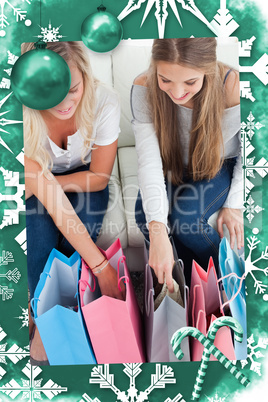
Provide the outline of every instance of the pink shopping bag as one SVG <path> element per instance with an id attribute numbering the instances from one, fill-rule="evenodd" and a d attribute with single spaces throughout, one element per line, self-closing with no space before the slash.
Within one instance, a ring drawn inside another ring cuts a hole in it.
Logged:
<path id="1" fill-rule="evenodd" d="M 207 272 L 193 260 L 192 271 L 189 306 L 189 324 L 200 330 L 206 337 L 210 324 L 217 318 L 224 315 L 221 306 L 219 289 L 217 277 L 212 257 L 210 259 Z M 215 338 L 214 345 L 230 360 L 236 360 L 230 328 L 226 327 L 222 327 L 218 331 Z M 201 343 L 194 339 L 191 339 L 191 361 L 200 361 L 201 359 L 204 348 Z M 216 360 L 215 356 L 211 356 L 209 360 Z"/>
<path id="2" fill-rule="evenodd" d="M 101 364 L 108 363 L 132 363 L 145 362 L 145 358 L 142 326 L 141 321 L 141 315 L 133 287 L 123 253 L 122 246 L 118 238 L 107 251 L 101 250 L 104 255 L 110 262 L 113 268 L 117 270 L 119 279 L 124 280 L 126 287 L 126 300 L 124 301 L 101 295 L 96 279 L 83 260 L 82 264 L 81 277 L 79 283 L 79 289 L 80 301 L 82 312 L 94 351 L 97 362 Z M 96 281 L 96 286 L 94 286 L 94 281 Z"/>

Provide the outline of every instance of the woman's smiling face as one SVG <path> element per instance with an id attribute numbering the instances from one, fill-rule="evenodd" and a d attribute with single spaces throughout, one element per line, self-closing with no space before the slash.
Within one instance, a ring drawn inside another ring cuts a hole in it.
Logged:
<path id="1" fill-rule="evenodd" d="M 56 118 L 60 120 L 67 120 L 74 116 L 75 113 L 83 94 L 84 87 L 83 82 L 83 77 L 81 71 L 77 67 L 72 64 L 69 65 L 71 76 L 71 84 L 70 89 L 67 95 L 61 103 L 52 108 L 45 111 L 46 117 L 51 119 L 52 118 Z"/>
<path id="2" fill-rule="evenodd" d="M 205 74 L 201 70 L 197 70 L 177 64 L 160 61 L 157 64 L 157 73 L 158 85 L 161 90 L 167 93 L 174 103 L 185 106 L 191 108 L 193 107 L 193 103 L 192 98 L 202 89 Z"/>

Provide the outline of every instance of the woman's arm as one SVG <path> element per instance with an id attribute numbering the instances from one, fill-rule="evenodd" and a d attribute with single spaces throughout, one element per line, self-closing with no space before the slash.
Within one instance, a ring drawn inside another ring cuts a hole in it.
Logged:
<path id="1" fill-rule="evenodd" d="M 172 269 L 174 262 L 173 250 L 170 242 L 168 238 L 168 228 L 167 224 L 168 208 L 168 203 L 160 152 L 158 142 L 155 131 L 148 112 L 148 107 L 146 103 L 146 88 L 138 88 L 145 85 L 146 81 L 145 76 L 139 76 L 134 83 L 140 87 L 133 87 L 131 99 L 133 118 L 132 125 L 135 137 L 138 160 L 138 180 L 142 198 L 144 210 L 149 231 L 150 242 L 149 255 L 149 265 L 153 268 L 160 284 L 166 282 L 169 289 L 173 293 Z"/>
<path id="2" fill-rule="evenodd" d="M 171 243 L 168 237 L 167 229 L 164 224 L 156 221 L 151 221 L 148 226 L 149 228 L 150 248 L 149 249 L 149 265 L 153 268 L 158 280 L 162 285 L 165 281 L 170 292 L 174 291 L 173 279 L 172 275 L 172 271 L 174 264 L 174 257 Z"/>
<path id="3" fill-rule="evenodd" d="M 236 165 L 234 167 L 233 175 L 231 185 L 227 199 L 218 216 L 217 223 L 217 228 L 221 238 L 223 235 L 223 224 L 225 224 L 228 229 L 230 236 L 230 242 L 231 248 L 234 248 L 235 242 L 235 237 L 237 240 L 237 245 L 238 249 L 244 246 L 244 238 L 243 215 L 242 211 L 243 203 L 243 190 L 242 186 L 243 178 L 242 173 L 241 152 L 238 153 Z M 237 71 L 233 70 L 229 74 L 225 84 L 226 96 L 226 107 L 230 108 L 240 104 L 239 74 Z M 240 132 L 236 135 L 238 135 L 240 140 Z"/>
<path id="4" fill-rule="evenodd" d="M 63 235 L 86 262 L 92 268 L 99 264 L 103 259 L 103 255 L 92 240 L 85 226 L 75 212 L 71 204 L 60 185 L 52 173 L 48 173 L 47 177 L 43 174 L 40 166 L 37 162 L 25 157 L 25 185 L 39 200 L 45 207 L 56 225 Z M 97 275 L 102 294 L 121 299 L 124 297 L 124 293 L 119 291 L 117 284 L 117 275 L 115 270 L 109 264 L 102 272 Z"/>
<path id="5" fill-rule="evenodd" d="M 108 184 L 113 167 L 117 149 L 117 140 L 110 145 L 102 146 L 95 146 L 91 154 L 91 161 L 89 170 L 70 174 L 62 175 L 58 175 L 57 178 L 58 183 L 60 184 L 64 192 L 94 192 L 103 190 Z"/>

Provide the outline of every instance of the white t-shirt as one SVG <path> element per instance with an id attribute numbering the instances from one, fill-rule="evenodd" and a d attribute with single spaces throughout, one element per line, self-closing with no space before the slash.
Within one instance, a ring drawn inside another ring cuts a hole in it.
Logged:
<path id="1" fill-rule="evenodd" d="M 118 139 L 120 131 L 119 125 L 120 119 L 120 110 L 119 97 L 112 89 L 100 84 L 96 90 L 96 119 L 93 126 L 92 139 L 91 146 L 96 145 L 103 146 L 111 144 Z M 84 148 L 84 139 L 78 130 L 76 133 L 67 137 L 67 150 L 61 148 L 57 145 L 48 137 L 45 144 L 46 149 L 52 157 L 53 164 L 52 173 L 62 173 L 68 170 L 72 170 L 84 164 L 81 160 Z M 87 164 L 91 161 L 91 149 L 88 149 L 84 159 Z"/>

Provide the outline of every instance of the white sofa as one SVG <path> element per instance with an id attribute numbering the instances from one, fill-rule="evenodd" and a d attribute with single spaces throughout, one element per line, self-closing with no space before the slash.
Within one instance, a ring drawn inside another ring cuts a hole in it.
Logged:
<path id="1" fill-rule="evenodd" d="M 133 81 L 135 77 L 148 68 L 150 59 L 152 40 L 124 40 L 110 53 L 100 54 L 88 51 L 93 72 L 96 78 L 109 85 L 113 86 L 120 96 L 121 102 L 121 121 L 120 125 L 121 131 L 119 138 L 117 156 L 109 184 L 110 195 L 108 209 L 104 219 L 103 226 L 99 237 L 97 241 L 98 246 L 105 249 L 109 247 L 116 238 L 119 237 L 127 259 L 128 268 L 132 271 L 139 271 L 144 269 L 144 260 L 143 237 L 136 225 L 135 220 L 135 203 L 138 191 L 137 170 L 137 158 L 135 150 L 135 141 L 131 125 L 130 92 Z M 236 38 L 221 39 L 221 41 L 218 45 L 218 59 L 238 69 L 238 43 Z M 209 222 L 215 227 L 217 213 L 210 218 Z"/>

